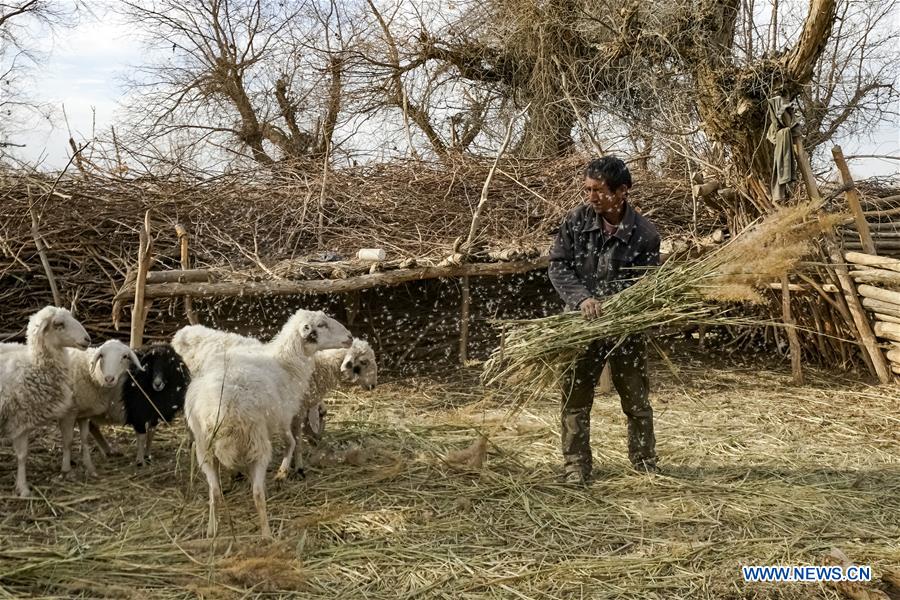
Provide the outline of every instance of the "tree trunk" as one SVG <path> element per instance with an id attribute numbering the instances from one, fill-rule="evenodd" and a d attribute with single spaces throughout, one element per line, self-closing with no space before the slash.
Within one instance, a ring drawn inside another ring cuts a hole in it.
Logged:
<path id="1" fill-rule="evenodd" d="M 518 154 L 525 157 L 536 157 L 559 156 L 571 152 L 574 147 L 572 132 L 577 119 L 571 106 L 563 98 L 552 101 L 545 99 L 531 99 L 531 105 L 528 111 L 528 116 Z"/>

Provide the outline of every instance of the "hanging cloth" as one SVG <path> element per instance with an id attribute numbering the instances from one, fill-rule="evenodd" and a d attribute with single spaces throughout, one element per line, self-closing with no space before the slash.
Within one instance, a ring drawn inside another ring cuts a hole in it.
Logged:
<path id="1" fill-rule="evenodd" d="M 767 138 L 774 146 L 773 167 L 771 183 L 771 190 L 773 201 L 777 203 L 787 198 L 789 184 L 794 181 L 792 138 L 794 127 L 794 111 L 796 104 L 794 100 L 789 101 L 780 95 L 768 99 L 768 123 Z"/>

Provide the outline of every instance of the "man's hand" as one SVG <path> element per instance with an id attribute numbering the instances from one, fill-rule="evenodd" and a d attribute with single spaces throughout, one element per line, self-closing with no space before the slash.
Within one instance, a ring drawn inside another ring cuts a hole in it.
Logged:
<path id="1" fill-rule="evenodd" d="M 602 305 L 601 301 L 595 298 L 587 298 L 579 304 L 579 309 L 586 320 L 592 320 L 601 316 L 602 312 Z"/>

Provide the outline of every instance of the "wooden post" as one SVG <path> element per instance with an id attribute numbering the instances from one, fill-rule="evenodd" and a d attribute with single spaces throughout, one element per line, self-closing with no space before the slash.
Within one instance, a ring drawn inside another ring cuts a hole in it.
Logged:
<path id="1" fill-rule="evenodd" d="M 175 224 L 176 232 L 180 248 L 180 259 L 182 270 L 186 271 L 190 270 L 190 262 L 188 244 L 188 236 L 186 228 L 180 224 Z M 184 303 L 186 315 L 191 325 L 197 325 L 199 321 L 193 308 L 192 303 L 192 299 L 188 294 L 184 298 Z"/>
<path id="2" fill-rule="evenodd" d="M 859 342 L 868 354 L 880 382 L 885 384 L 892 382 L 892 376 L 883 354 L 879 348 L 868 319 L 857 295 L 855 285 L 850 277 L 839 248 L 832 235 L 826 237 L 825 244 L 829 257 L 840 284 L 850 312 L 857 330 Z M 821 201 L 821 197 L 805 150 L 799 137 L 794 137 L 793 145 L 798 166 L 804 179 L 810 198 Z"/>
<path id="3" fill-rule="evenodd" d="M 149 306 L 145 301 L 144 295 L 146 284 L 146 278 L 152 261 L 152 241 L 150 237 L 149 210 L 145 214 L 144 223 L 140 233 L 140 247 L 138 259 L 138 268 L 135 285 L 135 298 L 132 310 L 130 346 L 136 349 L 142 345 L 145 320 Z"/>
<path id="4" fill-rule="evenodd" d="M 836 242 L 832 239 L 826 239 L 826 247 L 836 275 L 840 283 L 850 312 L 857 330 L 860 343 L 867 353 L 878 378 L 881 383 L 889 383 L 892 379 L 891 372 L 887 365 L 883 354 L 879 348 L 867 317 L 857 295 L 855 285 L 850 277 Z"/>
<path id="5" fill-rule="evenodd" d="M 799 385 L 803 385 L 804 381 L 801 363 L 801 348 L 798 335 L 795 326 L 796 325 L 791 313 L 790 298 L 790 291 L 787 273 L 782 276 L 782 296 L 783 318 L 789 342 L 792 368 L 793 380 L 794 384 Z"/>
<path id="6" fill-rule="evenodd" d="M 467 359 L 467 349 L 469 333 L 470 297 L 470 281 L 468 276 L 462 277 L 462 296 L 461 307 L 459 347 L 460 361 L 461 365 L 465 366 Z"/>
<path id="7" fill-rule="evenodd" d="M 861 206 L 859 194 L 856 188 L 840 146 L 833 146 L 832 151 L 833 157 L 841 176 L 841 180 L 844 186 L 850 186 L 845 193 L 845 197 L 853 215 L 864 251 L 869 254 L 876 254 L 876 248 L 867 222 Z"/>
<path id="8" fill-rule="evenodd" d="M 812 171 L 810 165 L 808 156 L 803 145 L 801 136 L 794 136 L 792 141 L 795 157 L 809 195 L 812 199 L 821 201 L 821 197 Z"/>
<path id="9" fill-rule="evenodd" d="M 30 203 L 29 210 L 32 225 L 31 230 L 33 239 L 50 286 L 55 306 L 62 307 L 62 299 L 58 289 L 53 271 L 46 253 L 46 247 L 40 235 L 38 223 L 36 215 L 33 207 Z M 28 190 L 30 197 L 30 186 Z"/>

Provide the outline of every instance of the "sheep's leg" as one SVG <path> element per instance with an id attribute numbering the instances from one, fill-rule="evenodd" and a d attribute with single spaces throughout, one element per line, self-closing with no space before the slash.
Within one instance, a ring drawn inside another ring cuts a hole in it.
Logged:
<path id="1" fill-rule="evenodd" d="M 28 439 L 27 434 L 21 434 L 12 439 L 13 448 L 17 458 L 17 472 L 15 489 L 19 496 L 24 498 L 31 496 L 31 492 L 27 483 L 26 470 L 26 462 L 28 451 Z"/>
<path id="2" fill-rule="evenodd" d="M 287 444 L 283 458 L 275 477 L 276 480 L 281 480 L 286 479 L 289 473 L 293 456 L 294 458 L 295 448 L 301 444 L 295 438 L 291 427 L 287 427 L 283 433 L 285 439 Z"/>
<path id="3" fill-rule="evenodd" d="M 80 434 L 82 449 L 82 464 L 85 470 L 86 475 L 90 477 L 96 477 L 97 473 L 90 456 L 90 436 L 89 425 L 90 419 L 79 419 L 78 424 Z"/>
<path id="4" fill-rule="evenodd" d="M 266 503 L 265 484 L 266 464 L 262 461 L 257 461 L 251 466 L 252 492 L 257 512 L 260 520 L 261 534 L 263 538 L 271 538 L 272 534 L 268 524 Z"/>
<path id="5" fill-rule="evenodd" d="M 139 466 L 144 466 L 145 462 L 144 459 L 147 440 L 147 434 L 138 432 L 137 435 L 137 451 L 136 464 Z"/>
<path id="6" fill-rule="evenodd" d="M 94 421 L 90 421 L 89 428 L 90 426 L 90 432 L 96 443 L 101 454 L 106 458 L 110 456 L 116 456 L 122 453 L 116 448 L 109 444 L 98 425 Z"/>
<path id="7" fill-rule="evenodd" d="M 221 487 L 219 479 L 218 472 L 214 463 L 216 459 L 207 460 L 206 455 L 206 448 L 200 444 L 196 444 L 195 447 L 197 460 L 200 467 L 207 479 L 209 488 L 209 517 L 207 531 L 207 537 L 212 538 L 217 535 L 217 504 L 222 496 Z"/>
<path id="8" fill-rule="evenodd" d="M 292 419 L 291 429 L 292 435 L 295 441 L 294 452 L 294 459 L 293 464 L 294 468 L 302 470 L 303 464 L 303 449 L 304 447 L 302 443 L 303 427 L 303 420 L 301 416 L 297 415 Z"/>
<path id="9" fill-rule="evenodd" d="M 74 434 L 74 430 L 76 419 L 74 414 L 66 415 L 60 419 L 59 424 L 62 441 L 62 465 L 61 470 L 64 477 L 70 476 L 71 472 L 71 448 Z"/>
<path id="10" fill-rule="evenodd" d="M 148 461 L 152 461 L 151 446 L 153 439 L 155 431 L 155 427 L 147 427 L 146 450 L 146 455 L 147 453 L 146 460 Z"/>

